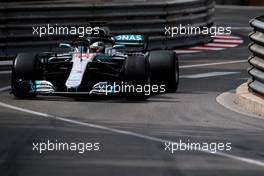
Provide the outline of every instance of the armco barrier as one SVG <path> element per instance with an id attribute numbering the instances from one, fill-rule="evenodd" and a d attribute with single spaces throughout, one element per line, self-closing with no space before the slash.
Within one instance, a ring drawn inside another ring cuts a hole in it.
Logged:
<path id="1" fill-rule="evenodd" d="M 249 36 L 252 41 L 253 42 L 249 45 L 249 49 L 252 53 L 252 57 L 250 55 L 249 62 L 252 67 L 251 67 L 248 72 L 252 77 L 248 85 L 250 89 L 254 91 L 263 95 L 264 95 L 264 16 L 261 16 L 251 20 L 250 25 L 254 28 L 254 32 L 252 32 Z"/>
<path id="2" fill-rule="evenodd" d="M 91 21 L 105 21 L 109 27 L 113 34 L 126 33 L 138 33 L 148 35 L 150 39 L 150 49 L 168 49 L 205 43 L 211 41 L 210 36 L 202 35 L 195 35 L 177 36 L 172 38 L 164 35 L 166 26 L 179 26 L 179 24 L 203 27 L 205 26 L 210 27 L 213 23 L 212 18 L 214 10 L 214 0 L 169 0 L 165 1 L 155 0 L 145 0 L 140 1 L 132 0 L 128 1 L 122 0 L 105 1 L 85 0 L 57 0 L 49 1 L 39 0 L 35 1 L 17 0 L 13 0 L 7 3 L 0 3 L 0 56 L 15 56 L 18 52 L 41 51 L 49 51 L 60 42 L 65 42 L 73 40 L 73 36 L 51 36 L 39 37 L 33 34 L 32 26 L 41 26 L 46 24 L 62 26 L 88 26 Z"/>

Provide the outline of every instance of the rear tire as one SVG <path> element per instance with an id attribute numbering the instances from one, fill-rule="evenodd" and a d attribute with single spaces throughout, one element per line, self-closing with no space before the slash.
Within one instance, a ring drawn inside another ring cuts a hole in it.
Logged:
<path id="1" fill-rule="evenodd" d="M 165 85 L 165 92 L 169 93 L 173 93 L 177 91 L 179 82 L 179 70 L 178 59 L 175 52 L 171 51 L 153 51 L 149 53 L 149 57 L 151 80 L 151 84 L 154 85 Z"/>
<path id="2" fill-rule="evenodd" d="M 133 86 L 138 87 L 136 86 L 141 86 L 143 89 L 146 85 L 150 85 L 150 79 L 149 64 L 147 59 L 143 56 L 130 56 L 126 59 L 125 66 L 125 81 L 129 83 Z M 145 93 L 144 88 L 142 92 L 138 92 L 136 91 L 127 93 L 127 99 L 134 100 L 145 100 L 149 97 L 150 93 L 151 92 L 146 92 Z"/>
<path id="3" fill-rule="evenodd" d="M 36 96 L 37 94 L 33 92 L 30 92 L 31 89 L 32 91 L 33 81 L 37 79 L 37 72 L 36 74 L 37 66 L 37 54 L 21 53 L 19 54 L 18 54 L 13 63 L 12 72 L 11 84 L 12 90 L 13 95 L 18 98 L 31 98 Z"/>

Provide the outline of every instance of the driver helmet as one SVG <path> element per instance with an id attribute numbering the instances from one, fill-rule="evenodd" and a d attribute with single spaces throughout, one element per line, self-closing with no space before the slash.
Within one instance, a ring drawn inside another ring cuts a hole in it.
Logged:
<path id="1" fill-rule="evenodd" d="M 105 48 L 104 43 L 105 42 L 99 42 L 101 41 L 97 42 L 96 42 L 90 45 L 90 49 L 95 52 L 99 53 L 103 53 Z"/>

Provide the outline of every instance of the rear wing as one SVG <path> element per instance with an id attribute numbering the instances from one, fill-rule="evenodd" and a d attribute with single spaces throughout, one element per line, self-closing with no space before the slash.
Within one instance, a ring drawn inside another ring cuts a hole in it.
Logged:
<path id="1" fill-rule="evenodd" d="M 132 34 L 124 34 L 122 35 L 118 35 L 113 37 L 115 44 L 120 45 L 124 45 L 131 50 L 137 51 L 140 47 L 141 48 L 140 50 L 146 51 L 148 44 L 148 39 L 144 35 Z"/>

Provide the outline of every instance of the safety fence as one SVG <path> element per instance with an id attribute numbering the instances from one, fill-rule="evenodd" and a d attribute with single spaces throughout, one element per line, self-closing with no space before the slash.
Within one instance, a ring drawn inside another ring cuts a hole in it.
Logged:
<path id="1" fill-rule="evenodd" d="M 180 35 L 172 37 L 164 35 L 165 27 L 170 26 L 189 25 L 199 27 L 209 27 L 213 25 L 214 0 L 169 0 L 165 1 L 155 0 L 132 0 L 128 1 L 122 0 L 101 0 L 97 1 L 93 0 L 78 0 L 74 1 L 70 0 L 39 0 L 35 1 L 21 0 L 12 0 L 0 4 L 0 56 L 8 57 L 12 57 L 21 52 L 31 52 L 50 51 L 61 42 L 68 42 L 73 40 L 77 36 L 67 35 L 49 35 L 40 37 L 33 34 L 32 26 L 43 26 L 47 24 L 54 26 L 89 26 L 89 24 L 97 22 L 104 22 L 110 29 L 111 33 L 115 34 L 126 33 L 139 33 L 149 36 L 150 42 L 149 49 L 169 49 L 186 46 L 190 46 L 209 42 L 211 39 L 209 35 Z"/>
<path id="2" fill-rule="evenodd" d="M 249 49 L 252 53 L 252 56 L 249 57 L 249 62 L 251 66 L 251 67 L 248 72 L 251 76 L 251 79 L 248 84 L 249 88 L 254 91 L 263 95 L 264 95 L 264 16 L 260 16 L 250 21 L 250 25 L 254 28 L 254 30 L 249 36 L 252 41 L 253 42 L 249 45 Z"/>

